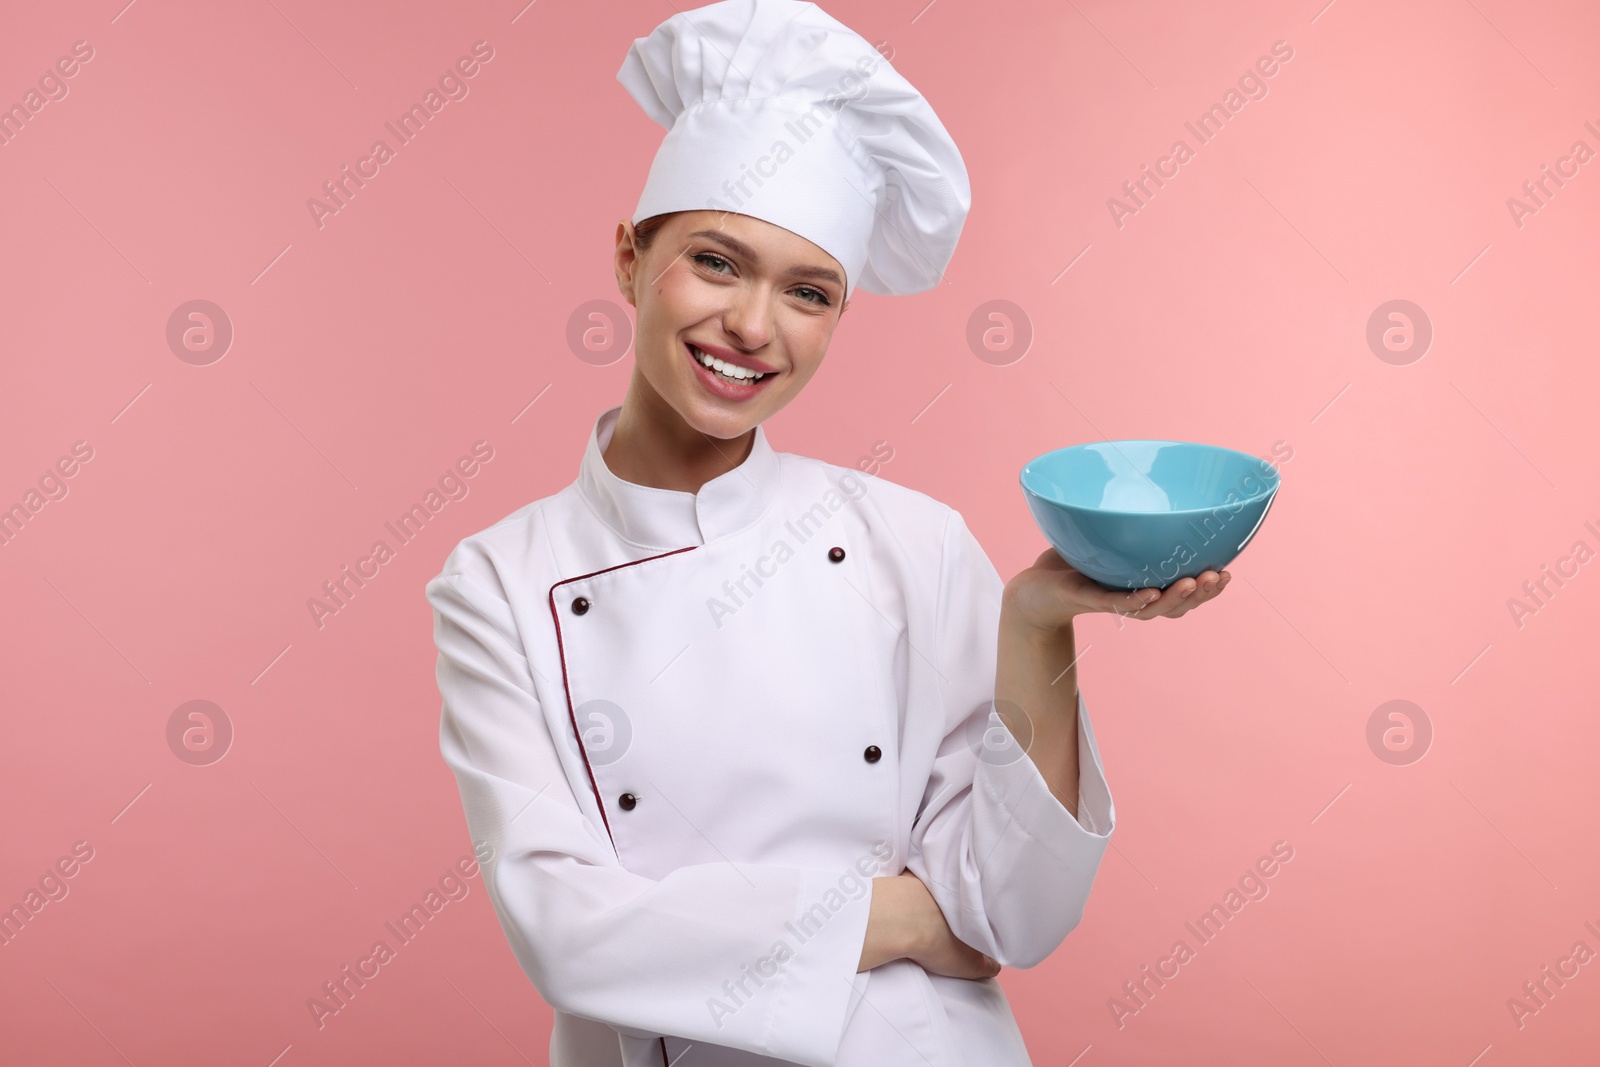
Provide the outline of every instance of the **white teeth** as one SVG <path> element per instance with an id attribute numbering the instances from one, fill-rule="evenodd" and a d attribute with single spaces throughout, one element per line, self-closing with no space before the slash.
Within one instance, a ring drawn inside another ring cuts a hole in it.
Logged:
<path id="1" fill-rule="evenodd" d="M 756 381 L 765 377 L 766 373 L 759 373 L 722 360 L 708 354 L 690 344 L 691 351 L 701 364 L 728 378 L 741 381 Z"/>

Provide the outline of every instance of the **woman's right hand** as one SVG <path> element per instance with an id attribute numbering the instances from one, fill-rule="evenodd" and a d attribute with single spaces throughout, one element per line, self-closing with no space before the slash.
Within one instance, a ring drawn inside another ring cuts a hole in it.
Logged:
<path id="1" fill-rule="evenodd" d="M 997 962 L 956 938 L 931 894 L 916 876 L 908 872 L 896 876 L 875 878 L 865 941 L 858 971 L 865 971 L 897 959 L 910 959 L 931 973 L 966 979 L 994 978 L 1001 968 Z"/>

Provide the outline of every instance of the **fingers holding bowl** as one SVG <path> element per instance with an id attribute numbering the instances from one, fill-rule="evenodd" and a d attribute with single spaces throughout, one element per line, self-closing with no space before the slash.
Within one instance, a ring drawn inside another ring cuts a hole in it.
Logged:
<path id="1" fill-rule="evenodd" d="M 1144 612 L 1159 601 L 1163 591 L 1152 587 L 1125 591 L 1102 586 L 1104 590 L 1102 610 L 1116 614 L 1136 618 L 1147 618 L 1152 617 Z"/>
<path id="2" fill-rule="evenodd" d="M 1179 607 L 1168 616 L 1176 619 L 1203 603 L 1213 600 L 1226 588 L 1232 577 L 1225 570 L 1220 574 L 1214 571 L 1207 571 L 1194 580 L 1197 584 L 1181 601 Z"/>
<path id="3" fill-rule="evenodd" d="M 1182 613 L 1190 604 L 1198 584 L 1195 578 L 1180 578 L 1161 591 L 1161 596 L 1145 608 L 1137 617 L 1146 619 L 1164 616 L 1171 617 Z"/>
<path id="4" fill-rule="evenodd" d="M 1158 617 L 1180 617 L 1195 606 L 1212 600 L 1225 589 L 1232 577 L 1227 571 L 1208 570 L 1197 576 L 1180 578 L 1163 589 L 1149 587 L 1128 591 L 1107 589 L 1106 611 L 1140 620 L 1146 620 Z"/>

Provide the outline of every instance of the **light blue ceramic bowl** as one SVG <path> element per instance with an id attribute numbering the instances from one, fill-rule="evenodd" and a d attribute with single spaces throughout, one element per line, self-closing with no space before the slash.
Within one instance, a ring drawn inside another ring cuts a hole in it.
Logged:
<path id="1" fill-rule="evenodd" d="M 1270 463 L 1246 453 L 1205 444 L 1150 440 L 1124 440 L 1092 443 L 1059 449 L 1039 456 L 1024 466 L 1019 477 L 1029 508 L 1046 539 L 1070 565 L 1101 584 L 1120 589 L 1163 588 L 1181 578 L 1223 568 L 1234 559 L 1257 532 L 1280 485 L 1280 475 Z"/>

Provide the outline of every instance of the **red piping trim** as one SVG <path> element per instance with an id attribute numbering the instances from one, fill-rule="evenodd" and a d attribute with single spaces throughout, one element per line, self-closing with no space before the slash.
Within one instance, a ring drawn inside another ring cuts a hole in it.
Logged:
<path id="1" fill-rule="evenodd" d="M 571 696 L 561 634 L 560 618 L 555 599 L 555 591 L 559 586 L 623 568 L 691 550 L 700 546 L 688 546 L 683 548 L 617 565 L 559 581 L 550 587 L 548 599 L 558 643 L 558 653 L 563 679 L 563 686 L 569 708 L 569 718 L 583 758 L 588 779 L 608 835 L 615 849 L 614 837 L 611 832 L 605 804 L 602 798 L 576 721 L 575 712 Z"/>

